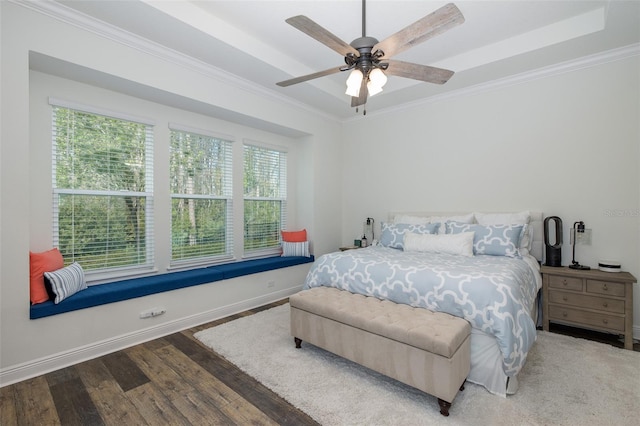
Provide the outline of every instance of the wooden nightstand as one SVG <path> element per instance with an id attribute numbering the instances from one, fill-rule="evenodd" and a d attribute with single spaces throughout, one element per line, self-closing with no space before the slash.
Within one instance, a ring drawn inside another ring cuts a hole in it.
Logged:
<path id="1" fill-rule="evenodd" d="M 597 270 L 576 270 L 565 267 L 554 267 L 542 266 L 541 270 L 543 277 L 543 330 L 549 331 L 549 322 L 558 323 L 612 333 L 624 335 L 625 349 L 633 350 L 633 285 L 636 281 L 635 277 L 627 272 L 610 273 Z"/>

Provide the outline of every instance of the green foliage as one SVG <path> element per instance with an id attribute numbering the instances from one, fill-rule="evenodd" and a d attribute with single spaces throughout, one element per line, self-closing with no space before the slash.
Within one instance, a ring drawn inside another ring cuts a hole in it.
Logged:
<path id="1" fill-rule="evenodd" d="M 231 146 L 229 142 L 206 136 L 172 130 L 170 153 L 170 189 L 174 197 L 172 201 L 172 261 L 227 254 L 227 197 L 231 197 Z M 197 194 L 200 198 L 190 197 Z"/>
<path id="2" fill-rule="evenodd" d="M 55 186 L 58 190 L 58 245 L 67 262 L 78 261 L 87 270 L 147 263 L 145 197 L 124 194 L 145 191 L 146 129 L 146 125 L 55 107 Z M 114 195 L 110 191 L 119 191 L 124 195 Z M 90 190 L 90 194 L 78 192 Z"/>
<path id="3" fill-rule="evenodd" d="M 147 205 L 153 202 L 143 194 L 152 192 L 153 166 L 151 132 L 147 125 L 63 108 L 54 107 L 54 146 L 55 152 L 54 185 L 58 215 L 55 224 L 58 245 L 67 263 L 78 261 L 88 270 L 148 264 L 153 241 L 147 241 L 147 229 L 153 225 Z M 175 261 L 229 254 L 231 237 L 228 233 L 232 195 L 232 146 L 230 142 L 188 132 L 172 131 L 170 143 L 170 191 L 172 195 L 171 224 L 171 258 Z M 244 149 L 244 246 L 247 251 L 276 247 L 279 243 L 283 214 L 286 204 L 286 153 L 245 144 Z"/>

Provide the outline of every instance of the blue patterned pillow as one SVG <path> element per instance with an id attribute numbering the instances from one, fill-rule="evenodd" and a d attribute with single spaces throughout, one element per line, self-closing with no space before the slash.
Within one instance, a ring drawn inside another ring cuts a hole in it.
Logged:
<path id="1" fill-rule="evenodd" d="M 421 224 L 413 224 L 397 223 L 397 224 L 382 222 L 381 227 L 381 234 L 380 243 L 382 246 L 399 249 L 403 249 L 404 237 L 405 233 L 408 232 L 420 234 L 436 234 L 437 230 L 440 225 L 439 223 Z"/>
<path id="2" fill-rule="evenodd" d="M 521 256 L 518 249 L 520 236 L 524 225 L 494 225 L 486 226 L 475 224 L 467 224 L 455 222 L 446 222 L 447 233 L 455 234 L 465 232 L 474 232 L 474 254 L 480 254 L 498 256 L 516 257 L 520 258 Z"/>

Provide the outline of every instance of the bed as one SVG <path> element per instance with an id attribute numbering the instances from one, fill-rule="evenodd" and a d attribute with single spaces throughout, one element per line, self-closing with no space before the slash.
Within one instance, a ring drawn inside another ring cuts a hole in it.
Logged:
<path id="1" fill-rule="evenodd" d="M 484 386 L 489 392 L 503 396 L 515 393 L 518 387 L 517 375 L 525 364 L 528 352 L 535 341 L 539 291 L 541 287 L 539 265 L 542 255 L 542 213 L 526 212 L 511 213 L 390 213 L 390 220 L 381 224 L 380 238 L 370 247 L 326 254 L 316 259 L 305 280 L 304 288 L 327 286 L 436 311 L 448 313 L 466 319 L 472 325 L 471 344 L 471 368 L 468 381 Z"/>

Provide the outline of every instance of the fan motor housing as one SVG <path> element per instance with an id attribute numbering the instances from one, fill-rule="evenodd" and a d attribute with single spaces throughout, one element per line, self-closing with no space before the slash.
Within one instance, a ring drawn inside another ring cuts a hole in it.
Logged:
<path id="1" fill-rule="evenodd" d="M 376 38 L 367 36 L 365 37 L 361 37 L 354 40 L 349 44 L 355 49 L 360 51 L 360 49 L 365 48 L 373 49 L 374 46 L 380 42 L 376 39 Z"/>

